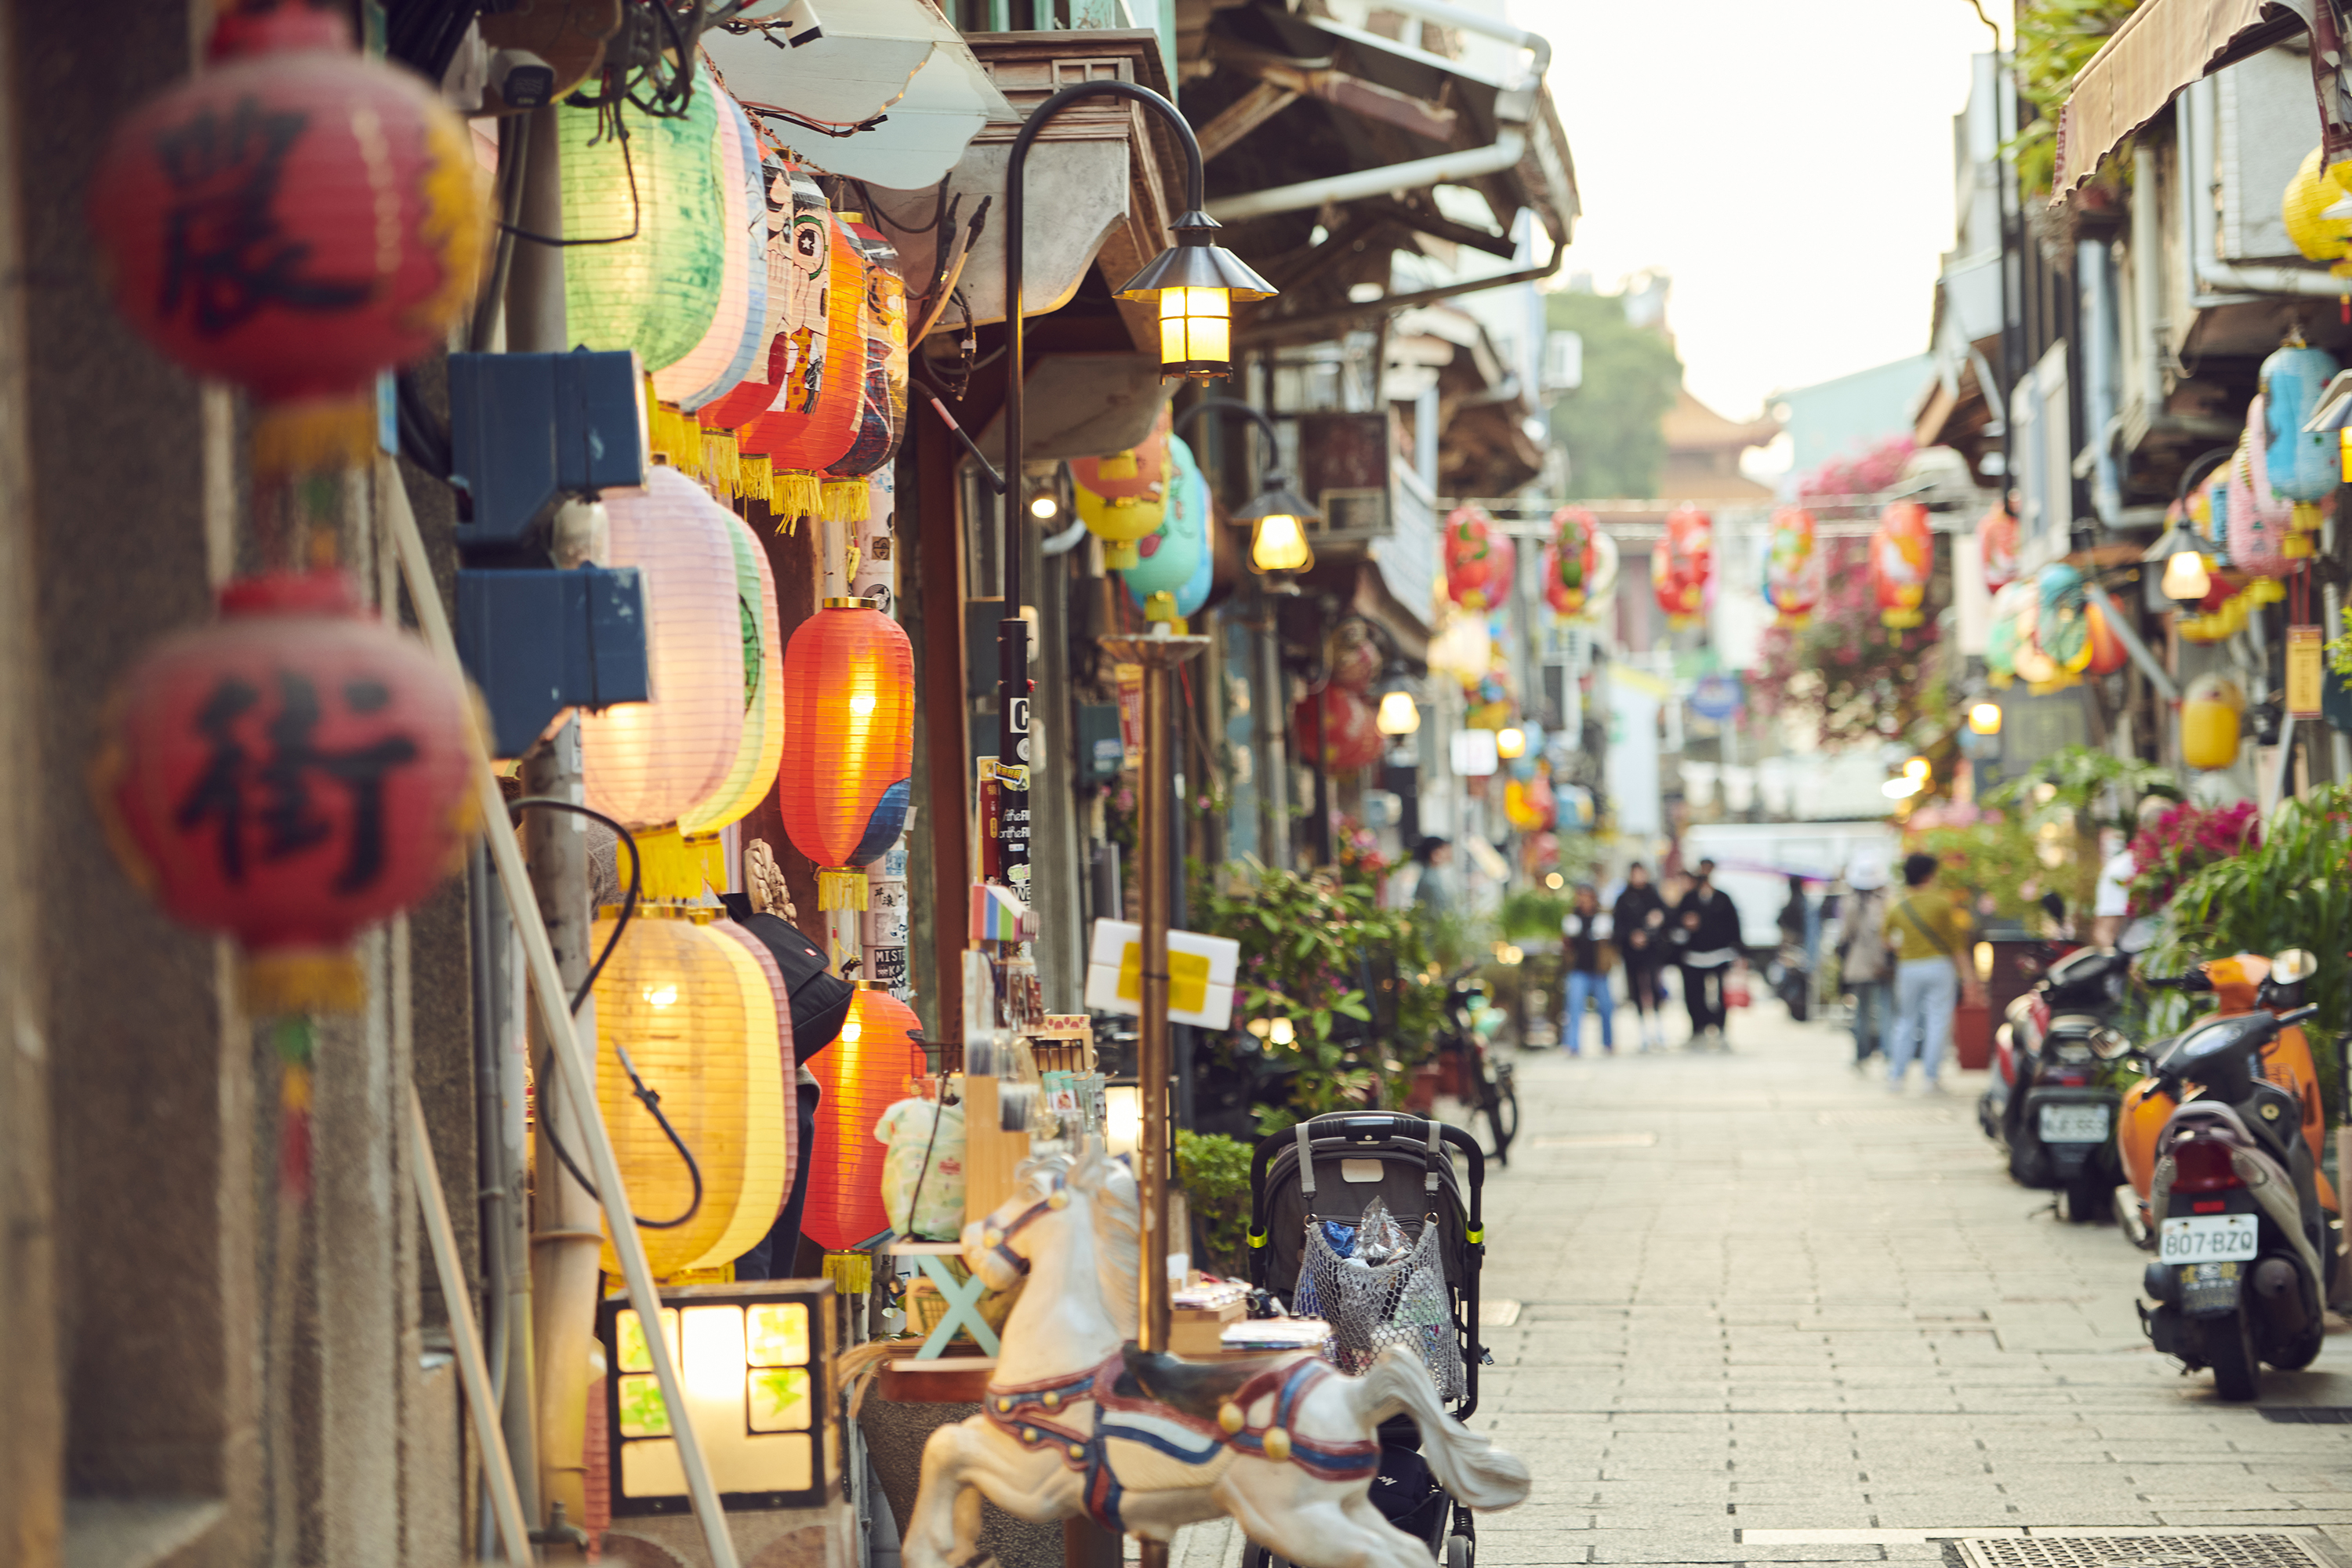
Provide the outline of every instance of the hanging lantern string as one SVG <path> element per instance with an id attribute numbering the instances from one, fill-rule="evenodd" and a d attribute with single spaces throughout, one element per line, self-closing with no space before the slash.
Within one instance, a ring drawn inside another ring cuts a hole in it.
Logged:
<path id="1" fill-rule="evenodd" d="M 609 826 L 627 848 L 630 859 L 629 882 L 612 933 L 571 1000 L 570 1010 L 575 1018 L 621 941 L 639 902 L 642 881 L 642 860 L 634 835 L 614 818 L 587 806 L 552 797 L 523 796 L 507 803 L 510 817 L 534 807 L 574 814 Z M 659 1095 L 646 1084 L 623 1044 L 614 1041 L 616 1057 L 631 1082 L 633 1094 L 646 1108 L 684 1162 L 692 1184 L 691 1200 L 684 1214 L 672 1220 L 649 1221 L 632 1214 L 632 1221 L 643 1229 L 675 1229 L 693 1219 L 703 1203 L 704 1186 L 698 1164 L 661 1109 Z M 547 1117 L 541 1122 L 559 1160 L 579 1185 L 601 1205 L 602 1196 L 560 1139 L 553 1118 Z"/>

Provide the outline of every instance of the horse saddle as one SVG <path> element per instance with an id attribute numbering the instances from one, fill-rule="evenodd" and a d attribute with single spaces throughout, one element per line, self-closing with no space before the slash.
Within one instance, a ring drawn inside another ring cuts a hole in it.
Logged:
<path id="1" fill-rule="evenodd" d="M 1250 1383 L 1295 1359 L 1294 1352 L 1214 1361 L 1192 1361 L 1171 1353 L 1146 1352 L 1131 1342 L 1122 1346 L 1123 1366 L 1113 1391 L 1122 1398 L 1152 1400 L 1186 1415 L 1213 1420 Z"/>

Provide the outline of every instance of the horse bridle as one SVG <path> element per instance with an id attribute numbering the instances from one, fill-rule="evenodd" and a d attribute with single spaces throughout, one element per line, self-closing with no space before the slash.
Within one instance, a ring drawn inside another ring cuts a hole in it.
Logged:
<path id="1" fill-rule="evenodd" d="M 1047 1214 L 1066 1208 L 1070 1200 L 1065 1178 L 1057 1173 L 1051 1176 L 1051 1186 L 1045 1196 L 1032 1205 L 1002 1228 L 992 1226 L 982 1231 L 982 1243 L 1017 1273 L 1025 1274 L 1031 1269 L 1031 1260 L 1013 1250 L 1009 1244 L 1012 1237 Z"/>

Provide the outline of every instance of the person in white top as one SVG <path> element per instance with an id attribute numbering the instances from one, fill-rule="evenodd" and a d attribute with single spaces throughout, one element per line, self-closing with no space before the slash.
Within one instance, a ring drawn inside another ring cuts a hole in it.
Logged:
<path id="1" fill-rule="evenodd" d="M 2095 947 L 2125 947 L 2137 952 L 2148 946 L 2155 936 L 2155 921 L 2149 918 L 2131 919 L 2128 889 L 2138 869 L 2127 840 L 2105 858 L 2095 892 L 2091 941 Z M 2178 803 L 2159 795 L 2143 796 L 2135 814 L 2137 828 L 2144 830 L 2153 826 Z"/>

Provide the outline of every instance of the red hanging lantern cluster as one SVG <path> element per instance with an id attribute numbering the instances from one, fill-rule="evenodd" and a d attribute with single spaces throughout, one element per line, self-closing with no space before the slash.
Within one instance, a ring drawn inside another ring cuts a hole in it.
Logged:
<path id="1" fill-rule="evenodd" d="M 1655 598 L 1673 629 L 1683 630 L 1698 626 L 1703 618 L 1711 594 L 1714 568 L 1711 518 L 1704 510 L 1685 505 L 1668 512 L 1652 556 L 1652 582 Z"/>
<path id="2" fill-rule="evenodd" d="M 1553 513 L 1554 537 L 1547 545 L 1543 557 L 1543 584 L 1547 603 L 1560 616 L 1580 615 L 1589 602 L 1598 569 L 1595 541 L 1599 533 L 1598 519 L 1582 508 L 1564 507 Z"/>
<path id="3" fill-rule="evenodd" d="M 1779 613 L 1779 624 L 1786 628 L 1804 626 L 1824 592 L 1825 563 L 1819 549 L 1816 521 L 1811 512 L 1799 507 L 1782 507 L 1774 512 L 1767 558 L 1765 596 Z"/>
<path id="4" fill-rule="evenodd" d="M 256 467 L 268 475 L 364 462 L 375 443 L 374 377 L 446 346 L 447 328 L 475 291 L 487 235 L 487 192 L 466 127 L 421 78 L 353 52 L 342 16 L 290 1 L 223 15 L 211 38 L 210 68 L 165 90 L 121 122 L 100 162 L 91 186 L 90 222 L 109 261 L 117 306 L 145 338 L 188 370 L 247 387 L 263 405 L 253 437 Z"/>
<path id="5" fill-rule="evenodd" d="M 419 903 L 457 867 L 479 818 L 471 784 L 467 696 L 420 646 L 361 609 L 346 575 L 326 572 L 267 574 L 233 583 L 221 595 L 221 620 L 162 640 L 126 674 L 110 714 L 92 783 L 123 867 L 179 922 L 235 937 L 246 953 L 246 1004 L 258 1016 L 357 1008 L 362 1001 L 361 972 L 348 944 L 362 930 Z"/>
<path id="6" fill-rule="evenodd" d="M 888 1150 L 876 1136 L 876 1126 L 890 1105 L 903 1097 L 912 1048 L 920 1036 L 920 1025 L 912 1010 L 886 992 L 859 985 L 836 1039 L 807 1063 L 823 1089 L 813 1139 L 806 1155 L 811 1179 L 803 1221 L 803 1231 L 830 1253 L 852 1249 L 891 1228 L 880 1188 Z"/>
<path id="7" fill-rule="evenodd" d="M 1498 606 L 1507 595 L 1515 556 L 1508 539 L 1494 528 L 1490 517 L 1474 504 L 1457 507 L 1444 521 L 1444 560 L 1448 595 L 1454 602 L 1474 611 Z"/>
<path id="8" fill-rule="evenodd" d="M 1872 583 L 1883 626 L 1894 630 L 1921 626 L 1925 619 L 1924 605 L 1933 558 L 1933 542 L 1926 507 L 1915 501 L 1896 501 L 1885 507 L 1869 542 Z"/>
<path id="9" fill-rule="evenodd" d="M 794 630 L 784 654 L 785 750 L 778 778 L 779 806 L 793 846 L 818 868 L 821 909 L 866 909 L 866 881 L 862 870 L 894 843 L 905 824 L 910 782 L 913 728 L 913 665 L 910 644 L 898 624 L 860 598 L 827 598 L 820 611 Z"/>

